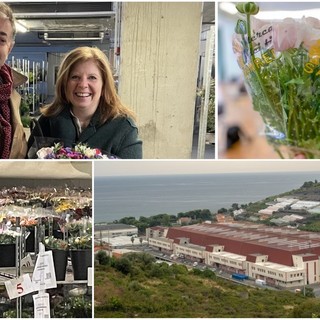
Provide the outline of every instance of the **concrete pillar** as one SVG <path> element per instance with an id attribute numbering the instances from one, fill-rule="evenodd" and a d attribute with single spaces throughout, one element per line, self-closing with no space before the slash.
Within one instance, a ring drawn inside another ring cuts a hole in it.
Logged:
<path id="1" fill-rule="evenodd" d="M 143 141 L 144 159 L 183 159 L 191 158 L 197 78 L 202 10 L 202 4 L 191 2 L 136 2 L 123 2 L 122 11 L 119 93 L 123 101 L 135 111 L 137 115 L 140 135 Z"/>

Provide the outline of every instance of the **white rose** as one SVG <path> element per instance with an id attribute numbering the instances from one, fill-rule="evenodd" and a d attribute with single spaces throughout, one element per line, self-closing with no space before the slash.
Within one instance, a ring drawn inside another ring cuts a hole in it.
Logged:
<path id="1" fill-rule="evenodd" d="M 84 153 L 85 156 L 89 158 L 94 158 L 95 154 L 95 150 L 90 148 L 87 148 Z"/>

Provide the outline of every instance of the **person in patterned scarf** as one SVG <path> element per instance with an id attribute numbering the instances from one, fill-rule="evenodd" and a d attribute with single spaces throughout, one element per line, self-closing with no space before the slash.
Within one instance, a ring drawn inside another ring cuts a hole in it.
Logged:
<path id="1" fill-rule="evenodd" d="M 0 159 L 26 158 L 27 146 L 26 138 L 20 115 L 20 108 L 21 96 L 13 89 L 27 80 L 27 78 L 12 69 L 5 63 L 14 45 L 16 32 L 15 23 L 12 11 L 10 7 L 3 3 L 0 3 Z"/>

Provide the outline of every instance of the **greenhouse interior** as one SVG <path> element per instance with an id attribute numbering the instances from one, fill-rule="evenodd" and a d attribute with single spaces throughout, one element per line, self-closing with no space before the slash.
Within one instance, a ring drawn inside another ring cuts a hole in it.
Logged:
<path id="1" fill-rule="evenodd" d="M 38 116 L 41 107 L 51 102 L 55 93 L 55 83 L 59 66 L 66 53 L 77 47 L 84 46 L 99 47 L 109 59 L 120 98 L 137 114 L 139 131 L 144 144 L 144 158 L 214 158 L 214 132 L 215 128 L 214 115 L 214 40 L 215 6 L 213 2 L 186 3 L 150 2 L 145 3 L 117 2 L 54 1 L 34 2 L 10 1 L 8 3 L 12 9 L 17 22 L 17 33 L 14 46 L 8 58 L 7 64 L 28 77 L 28 81 L 18 89 L 22 97 L 21 113 L 23 122 L 27 133 L 31 118 Z M 156 119 L 149 105 L 154 105 L 157 113 Z M 137 51 L 132 44 L 132 40 L 139 45 Z M 168 148 L 167 141 L 172 141 L 173 146 Z M 190 66 L 182 69 L 181 64 Z M 159 69 L 153 67 L 159 63 Z M 156 78 L 156 87 L 152 84 Z M 155 38 L 154 34 L 156 29 L 158 33 Z M 166 108 L 170 100 L 170 108 Z M 173 119 L 168 123 L 167 118 Z M 179 64 L 174 63 L 179 60 Z"/>
<path id="2" fill-rule="evenodd" d="M 79 162 L 75 163 L 71 161 L 41 163 L 33 161 L 29 162 L 0 162 L 0 180 L 1 184 L 0 197 L 0 252 L 1 256 L 0 265 L 0 317 L 5 318 L 92 318 L 92 175 L 91 162 Z M 33 173 L 38 172 L 37 179 Z"/>

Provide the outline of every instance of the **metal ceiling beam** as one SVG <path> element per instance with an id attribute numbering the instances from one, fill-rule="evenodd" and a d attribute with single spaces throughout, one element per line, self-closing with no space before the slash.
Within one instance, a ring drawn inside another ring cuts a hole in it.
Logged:
<path id="1" fill-rule="evenodd" d="M 46 19 L 73 18 L 81 18 L 96 17 L 94 18 L 100 17 L 104 17 L 116 15 L 114 11 L 99 11 L 97 12 L 43 12 L 21 13 L 17 13 L 13 16 L 17 19 Z"/>

